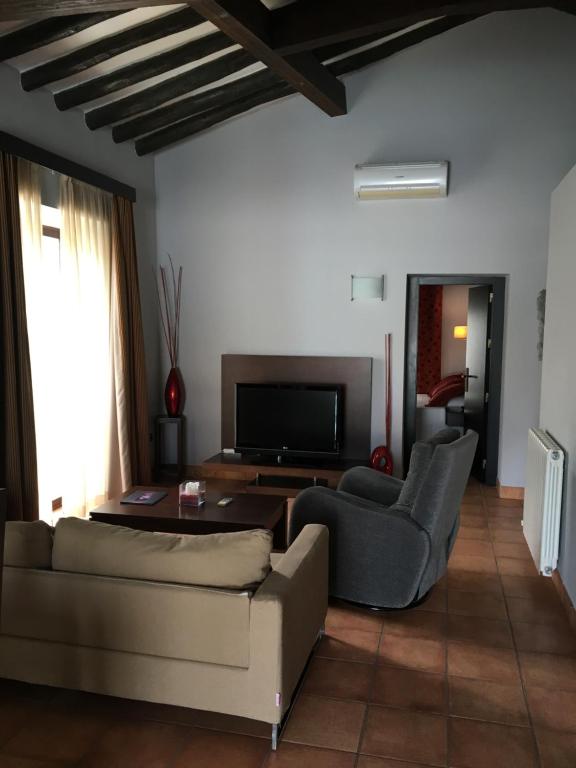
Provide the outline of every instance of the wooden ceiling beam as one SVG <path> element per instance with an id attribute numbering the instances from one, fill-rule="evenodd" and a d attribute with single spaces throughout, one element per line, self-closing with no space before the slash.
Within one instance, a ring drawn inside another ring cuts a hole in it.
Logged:
<path id="1" fill-rule="evenodd" d="M 102 97 L 161 74 L 231 47 L 233 43 L 222 33 L 216 32 L 161 53 L 117 69 L 107 74 L 99 76 L 60 91 L 55 94 L 55 101 L 59 110 L 66 110 Z"/>
<path id="2" fill-rule="evenodd" d="M 315 49 L 314 54 L 324 63 L 328 60 L 345 54 L 359 47 L 381 40 L 383 36 L 381 33 L 374 33 L 374 34 L 340 42 Z M 394 32 L 400 32 L 400 29 L 395 29 Z"/>
<path id="3" fill-rule="evenodd" d="M 478 18 L 480 15 L 467 15 L 469 16 L 448 17 L 437 20 L 412 30 L 390 40 L 386 40 L 381 44 L 339 60 L 329 65 L 329 69 L 338 77 L 360 69 L 371 64 L 378 62 L 415 45 Z"/>
<path id="4" fill-rule="evenodd" d="M 246 98 L 250 98 L 261 91 L 282 84 L 278 77 L 266 69 L 235 81 L 174 102 L 117 125 L 112 130 L 113 139 L 117 144 L 166 127 L 176 122 L 216 107 L 221 107 L 229 101 L 236 101 Z"/>
<path id="5" fill-rule="evenodd" d="M 258 0 L 188 0 L 189 4 L 233 40 L 239 44 L 286 82 L 331 116 L 346 114 L 346 98 L 344 86 L 326 69 L 312 53 L 297 54 L 293 56 L 284 56 L 273 50 L 271 45 L 270 24 L 273 14 Z"/>
<path id="6" fill-rule="evenodd" d="M 561 2 L 555 2 L 552 7 L 559 11 L 563 11 L 572 15 L 576 15 L 576 2 L 573 0 L 564 0 L 564 2 L 560 1 Z"/>
<path id="7" fill-rule="evenodd" d="M 149 58 L 118 69 L 108 74 L 94 78 L 56 93 L 54 99 L 59 110 L 66 110 L 107 95 L 204 57 L 210 54 L 224 50 L 235 44 L 223 32 L 217 32 Z M 352 48 L 374 41 L 378 36 L 373 35 L 366 38 L 336 44 L 315 52 L 319 60 L 323 61 L 346 52 Z M 165 98 L 161 88 L 153 92 L 154 101 L 150 98 L 151 106 L 146 108 L 152 109 L 159 104 L 188 92 L 180 90 Z M 230 67 L 224 74 L 215 67 L 214 80 L 236 71 L 254 61 L 247 53 L 246 59 L 236 59 L 238 66 Z M 135 110 L 121 114 L 124 101 L 118 100 L 112 111 L 113 117 L 110 122 L 128 118 L 132 114 L 136 114 Z M 197 84 L 192 80 L 190 84 L 196 88 L 208 82 L 204 78 L 202 83 Z"/>
<path id="8" fill-rule="evenodd" d="M 194 94 L 180 100 L 160 106 L 116 125 L 112 131 L 114 141 L 120 143 L 166 127 L 176 122 L 212 108 L 219 107 L 230 101 L 237 101 L 241 98 L 250 97 L 281 82 L 278 77 L 267 69 L 238 79 L 231 83 L 215 87 L 198 94 Z M 359 41 L 340 43 L 316 52 L 320 60 L 332 58 L 374 40 L 363 38 Z M 156 102 L 168 102 L 169 98 L 159 92 Z"/>
<path id="9" fill-rule="evenodd" d="M 92 130 L 103 127 L 152 109 L 160 104 L 183 95 L 203 86 L 223 78 L 254 63 L 253 57 L 242 49 L 222 56 L 215 60 L 163 81 L 156 85 L 88 111 L 85 115 L 86 124 Z"/>
<path id="10" fill-rule="evenodd" d="M 97 40 L 65 55 L 24 71 L 21 77 L 22 88 L 29 91 L 71 76 L 120 54 L 164 37 L 197 26 L 205 21 L 192 8 L 186 8 L 151 20 Z"/>
<path id="11" fill-rule="evenodd" d="M 143 137 L 135 142 L 136 151 L 138 155 L 144 155 L 158 150 L 217 124 L 225 120 L 243 113 L 258 106 L 294 93 L 295 89 L 286 83 L 280 82 L 279 84 L 263 90 L 249 97 L 230 102 L 185 120 L 181 121 Z"/>
<path id="12" fill-rule="evenodd" d="M 298 53 L 363 35 L 379 32 L 385 34 L 396 27 L 407 27 L 423 21 L 445 16 L 464 15 L 479 15 L 495 11 L 516 10 L 548 6 L 551 2 L 544 0 L 386 0 L 365 0 L 353 2 L 349 0 L 298 0 L 271 12 L 270 33 L 274 50 L 285 55 Z M 569 5 L 573 5 L 575 0 L 567 0 Z"/>
<path id="13" fill-rule="evenodd" d="M 71 36 L 83 30 L 119 15 L 117 11 L 89 14 L 84 14 L 59 18 L 48 19 L 19 28 L 0 37 L 0 61 L 4 61 L 24 54 L 36 49 Z"/>
<path id="14" fill-rule="evenodd" d="M 146 0 L 144 4 L 142 0 L 0 0 L 0 22 L 24 20 L 28 19 L 36 21 L 47 18 L 106 11 L 114 11 L 125 12 L 142 6 L 143 4 L 147 7 L 173 4 L 173 0 Z"/>
<path id="15" fill-rule="evenodd" d="M 147 154 L 189 137 L 232 117 L 239 115 L 255 107 L 281 98 L 295 91 L 284 84 L 269 87 L 241 99 L 231 98 L 237 83 L 229 83 L 226 94 L 219 94 L 219 103 L 213 103 L 211 108 L 144 136 L 135 142 L 136 151 L 140 155 Z M 402 50 L 471 20 L 478 16 L 463 16 L 458 18 L 442 19 L 371 48 L 351 55 L 327 66 L 330 72 L 336 76 L 347 74 L 384 59 Z M 200 102 L 195 102 L 198 107 Z"/>

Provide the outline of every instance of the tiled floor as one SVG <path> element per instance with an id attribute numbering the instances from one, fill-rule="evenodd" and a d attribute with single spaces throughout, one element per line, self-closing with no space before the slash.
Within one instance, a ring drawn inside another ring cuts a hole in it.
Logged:
<path id="1" fill-rule="evenodd" d="M 271 754 L 268 727 L 248 721 L 193 711 L 0 682 L 0 768 L 274 768 L 425 768 L 430 765 L 457 768 L 576 768 L 576 642 L 551 581 L 538 576 L 522 537 L 520 504 L 497 499 L 493 490 L 471 484 L 462 507 L 462 526 L 447 575 L 423 606 L 411 611 L 381 614 L 352 608 L 343 604 L 330 606 L 326 635 L 316 653 L 276 754 Z"/>

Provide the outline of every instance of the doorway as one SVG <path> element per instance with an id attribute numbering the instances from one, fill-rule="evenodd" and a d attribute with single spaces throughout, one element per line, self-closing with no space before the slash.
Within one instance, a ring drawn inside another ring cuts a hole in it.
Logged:
<path id="1" fill-rule="evenodd" d="M 498 468 L 503 337 L 506 278 L 498 275 L 408 275 L 407 282 L 403 434 L 403 460 L 406 471 L 413 443 L 447 425 L 464 430 L 470 428 L 478 432 L 479 440 L 472 470 L 473 477 L 489 485 L 496 485 Z"/>

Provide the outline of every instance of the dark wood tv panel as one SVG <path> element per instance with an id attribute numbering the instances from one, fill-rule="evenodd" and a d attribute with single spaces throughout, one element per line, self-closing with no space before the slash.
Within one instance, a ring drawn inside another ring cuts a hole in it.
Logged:
<path id="1" fill-rule="evenodd" d="M 372 361 L 371 357 L 290 356 L 224 354 L 221 359 L 221 448 L 235 448 L 235 397 L 236 385 L 240 383 L 265 384 L 276 383 L 289 384 L 293 383 L 317 385 L 340 385 L 343 390 L 343 434 L 340 455 L 342 459 L 354 460 L 358 457 L 369 456 L 371 448 Z"/>
<path id="2" fill-rule="evenodd" d="M 223 449 L 235 447 L 235 396 L 237 384 L 282 384 L 339 385 L 343 392 L 343 434 L 339 457 L 315 460 L 283 456 L 279 464 L 276 455 L 254 455 L 223 452 L 209 458 L 201 464 L 186 467 L 187 477 L 207 480 L 209 487 L 218 488 L 224 493 L 242 493 L 280 495 L 293 499 L 302 489 L 315 485 L 323 485 L 335 490 L 343 473 L 352 466 L 367 465 L 371 447 L 372 357 L 296 356 L 225 354 L 221 358 L 221 445 Z"/>
<path id="3" fill-rule="evenodd" d="M 367 466 L 368 459 L 336 459 L 323 461 L 300 460 L 292 458 L 279 464 L 274 456 L 253 455 L 220 453 L 209 458 L 199 465 L 188 467 L 188 474 L 196 478 L 222 483 L 223 488 L 229 486 L 237 492 L 282 495 L 293 499 L 302 489 L 315 485 L 320 485 L 335 489 L 343 473 L 354 466 Z"/>

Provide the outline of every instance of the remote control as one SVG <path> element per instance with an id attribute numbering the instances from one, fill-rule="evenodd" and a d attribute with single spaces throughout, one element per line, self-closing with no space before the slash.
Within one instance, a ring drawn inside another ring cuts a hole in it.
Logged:
<path id="1" fill-rule="evenodd" d="M 223 507 L 227 506 L 233 501 L 233 497 L 223 497 L 217 502 L 217 506 L 219 506 Z"/>

